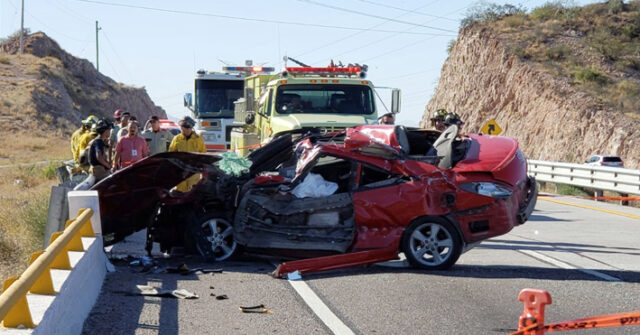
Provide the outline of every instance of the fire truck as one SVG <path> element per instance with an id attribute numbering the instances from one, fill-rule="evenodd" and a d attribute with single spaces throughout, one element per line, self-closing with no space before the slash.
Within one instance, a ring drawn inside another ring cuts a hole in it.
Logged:
<path id="1" fill-rule="evenodd" d="M 258 65 L 252 65 L 252 61 L 246 61 L 245 66 L 223 66 L 223 72 L 208 72 L 202 69 L 196 72 L 194 92 L 195 96 L 190 93 L 184 94 L 184 106 L 190 110 L 196 122 L 195 131 L 202 136 L 208 152 L 225 151 L 230 147 L 231 128 L 242 124 L 234 124 L 234 101 L 242 97 L 244 93 L 244 81 L 246 77 L 255 74 L 264 74 L 275 71 L 273 67 L 265 67 Z"/>
<path id="2" fill-rule="evenodd" d="M 367 65 L 336 66 L 332 64 L 327 67 L 311 67 L 307 66 L 287 67 L 281 73 L 274 75 L 257 74 L 245 77 L 244 96 L 235 102 L 235 122 L 242 125 L 231 130 L 231 149 L 236 151 L 240 156 L 244 156 L 257 147 L 282 134 L 296 130 L 314 129 L 324 133 L 341 130 L 353 126 L 378 123 L 379 113 L 376 103 L 376 92 L 373 83 L 366 79 Z M 398 113 L 400 109 L 400 89 L 391 89 L 391 110 L 386 112 Z"/>

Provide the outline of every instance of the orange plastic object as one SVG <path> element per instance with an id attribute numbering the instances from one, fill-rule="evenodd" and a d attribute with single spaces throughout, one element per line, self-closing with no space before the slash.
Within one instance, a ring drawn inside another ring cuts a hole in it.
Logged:
<path id="1" fill-rule="evenodd" d="M 524 302 L 524 310 L 519 319 L 518 329 L 519 331 L 524 330 L 523 335 L 543 335 L 544 333 L 543 327 L 544 323 L 544 313 L 545 305 L 552 303 L 552 299 L 549 293 L 544 290 L 527 288 L 521 291 L 518 296 L 518 300 Z M 533 327 L 531 326 L 537 325 L 537 327 Z"/>

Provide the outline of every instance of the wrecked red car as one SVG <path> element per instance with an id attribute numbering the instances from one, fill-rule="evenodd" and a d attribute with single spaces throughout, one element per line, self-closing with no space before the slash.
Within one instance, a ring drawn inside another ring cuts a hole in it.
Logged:
<path id="1" fill-rule="evenodd" d="M 526 175 L 526 161 L 514 138 L 478 135 L 460 136 L 455 125 L 442 132 L 393 126 L 370 125 L 350 128 L 341 133 L 301 136 L 295 140 L 290 134 L 277 138 L 248 157 L 252 164 L 247 172 L 237 177 L 220 170 L 220 156 L 186 153 L 165 153 L 152 156 L 111 176 L 93 187 L 99 192 L 103 231 L 107 243 L 115 242 L 136 231 L 148 227 L 148 251 L 153 241 L 159 242 L 162 250 L 183 246 L 212 260 L 225 260 L 246 249 L 289 255 L 304 259 L 284 263 L 275 271 L 278 276 L 297 270 L 302 273 L 395 259 L 402 251 L 412 266 L 428 269 L 445 269 L 451 267 L 465 250 L 486 239 L 506 233 L 528 219 L 536 203 L 537 191 L 535 181 Z M 200 181 L 189 193 L 181 194 L 170 189 L 194 173 L 202 173 Z"/>

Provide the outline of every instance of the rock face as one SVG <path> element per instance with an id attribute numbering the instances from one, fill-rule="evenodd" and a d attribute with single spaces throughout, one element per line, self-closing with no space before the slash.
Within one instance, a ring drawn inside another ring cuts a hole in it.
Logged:
<path id="1" fill-rule="evenodd" d="M 431 113 L 441 107 L 460 114 L 465 123 L 463 131 L 469 133 L 478 132 L 487 121 L 494 119 L 503 130 L 501 135 L 517 138 L 523 151 L 528 158 L 533 159 L 581 163 L 594 154 L 617 155 L 621 157 L 628 168 L 638 168 L 640 156 L 640 122 L 602 105 L 589 96 L 576 90 L 565 80 L 558 79 L 537 69 L 532 63 L 521 60 L 508 51 L 505 46 L 489 29 L 470 25 L 462 30 L 441 72 L 440 81 L 432 98 L 427 105 L 420 126 L 428 127 Z"/>
<path id="2" fill-rule="evenodd" d="M 0 103 L 0 116 L 3 120 L 3 129 L 22 127 L 20 123 L 27 121 L 43 130 L 55 129 L 62 133 L 66 133 L 79 125 L 81 120 L 92 114 L 101 117 L 111 118 L 116 109 L 126 110 L 143 122 L 153 114 L 166 119 L 166 112 L 152 102 L 144 88 L 136 88 L 123 85 L 98 72 L 88 60 L 76 58 L 60 48 L 58 44 L 41 31 L 26 36 L 24 46 L 24 55 L 18 57 L 19 41 L 17 37 L 10 38 L 0 45 L 0 87 L 2 92 L 0 96 L 5 103 Z"/>

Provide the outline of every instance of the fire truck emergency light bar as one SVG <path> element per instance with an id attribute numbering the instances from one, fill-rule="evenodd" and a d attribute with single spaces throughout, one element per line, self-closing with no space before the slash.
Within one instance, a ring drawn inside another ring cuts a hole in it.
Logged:
<path id="1" fill-rule="evenodd" d="M 223 66 L 223 71 L 232 72 L 236 72 L 257 73 L 271 72 L 276 71 L 274 67 L 252 66 Z"/>
<path id="2" fill-rule="evenodd" d="M 362 78 L 366 77 L 366 70 L 363 70 L 363 68 L 358 66 L 351 66 L 349 67 L 285 67 L 286 71 L 287 72 L 293 75 L 298 74 L 325 75 L 335 75 L 358 76 Z M 284 74 L 286 77 L 286 73 L 283 73 Z"/>

